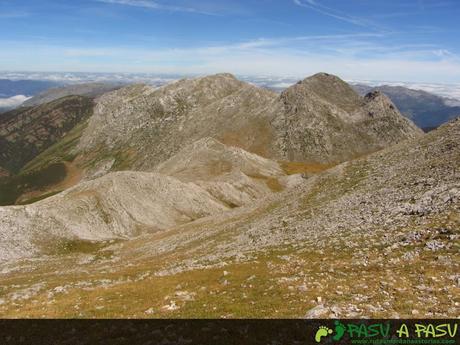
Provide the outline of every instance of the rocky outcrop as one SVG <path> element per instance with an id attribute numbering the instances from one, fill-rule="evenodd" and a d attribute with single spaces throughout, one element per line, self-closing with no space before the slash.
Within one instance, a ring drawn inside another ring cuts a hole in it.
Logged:
<path id="1" fill-rule="evenodd" d="M 184 147 L 179 147 L 160 125 L 165 143 L 143 128 L 144 106 L 139 104 L 139 90 L 143 90 L 145 103 L 156 91 L 142 85 L 123 90 L 125 105 L 138 120 L 133 128 L 130 119 L 119 120 L 116 112 L 101 124 L 100 138 L 84 138 L 89 150 L 104 143 L 115 149 L 119 146 L 119 132 L 109 139 L 105 135 L 121 121 L 127 137 L 124 150 L 139 152 L 142 137 L 145 145 L 155 143 L 165 151 L 168 144 L 177 153 L 162 163 L 150 162 L 153 152 L 168 154 L 157 147 L 145 147 L 146 157 L 128 156 L 128 163 L 141 167 L 151 166 L 155 172 L 116 172 L 88 181 L 59 194 L 31 205 L 0 208 L 0 259 L 12 261 L 0 265 L 4 283 L 0 307 L 0 314 L 7 316 L 97 316 L 222 317 L 288 317 L 375 318 L 416 316 L 446 318 L 458 317 L 459 256 L 458 249 L 460 222 L 460 120 L 453 121 L 424 136 L 409 123 L 403 121 L 387 99 L 377 92 L 356 100 L 334 100 L 331 90 L 347 90 L 335 77 L 329 89 L 316 93 L 309 86 L 331 77 L 321 74 L 284 94 L 285 103 L 269 102 L 257 116 L 268 118 L 268 109 L 285 116 L 280 123 L 271 122 L 273 136 L 261 147 L 282 148 L 281 156 L 296 157 L 309 152 L 311 159 L 326 152 L 330 158 L 342 151 L 329 130 L 330 125 L 347 137 L 350 130 L 377 147 L 398 143 L 382 150 L 335 166 L 314 176 L 284 176 L 279 164 L 206 136 Z M 213 117 L 213 113 L 232 115 L 233 105 L 223 113 L 223 104 L 209 99 L 230 92 L 225 99 L 243 98 L 240 91 L 215 86 L 215 94 L 202 96 L 211 109 L 208 120 L 226 121 Z M 318 150 L 307 150 L 296 141 L 296 127 L 319 128 L 315 134 Z M 197 109 L 193 114 L 196 123 L 183 122 L 186 143 L 202 125 Z M 247 136 L 241 127 L 240 135 L 226 140 L 261 144 L 257 136 Z M 289 186 L 289 190 L 267 193 L 267 181 Z M 52 252 L 59 249 L 59 255 L 16 261 L 11 260 Z M 117 158 L 103 159 L 98 171 L 108 171 Z M 136 296 L 136 303 L 127 303 L 127 296 Z M 191 101 L 201 97 L 198 93 L 184 99 Z M 82 304 L 81 289 L 85 289 L 86 302 Z M 75 250 L 68 242 L 84 245 Z M 359 142 L 350 141 L 350 146 L 360 148 Z M 127 239 L 115 243 L 105 239 Z M 235 208 L 238 199 L 244 206 Z M 249 86 L 244 92 L 253 93 Z"/>
<path id="2" fill-rule="evenodd" d="M 91 99 L 79 96 L 69 96 L 37 107 L 17 109 L 3 114 L 0 120 L 0 164 L 4 167 L 14 172 L 17 171 L 29 161 L 65 136 L 75 125 L 88 118 L 92 114 L 93 102 Z"/>
<path id="3" fill-rule="evenodd" d="M 97 151 L 100 156 L 124 157 L 125 162 L 131 169 L 142 170 L 150 169 L 169 158 L 183 147 L 205 137 L 212 137 L 227 145 L 235 146 L 267 158 L 324 163 L 340 162 L 365 153 L 371 152 L 403 140 L 421 135 L 421 131 L 410 122 L 402 117 L 391 102 L 380 97 L 360 98 L 352 88 L 338 78 L 327 74 L 319 74 L 306 79 L 291 87 L 280 95 L 240 81 L 227 73 L 213 76 L 181 81 L 156 89 L 145 85 L 130 86 L 105 95 L 100 98 L 79 145 L 79 152 L 84 155 Z"/>
<path id="4" fill-rule="evenodd" d="M 395 86 L 383 85 L 375 87 L 361 84 L 357 84 L 352 87 L 361 95 L 365 95 L 370 92 L 378 90 L 388 96 L 397 107 L 402 114 L 410 119 L 419 127 L 426 131 L 434 129 L 444 123 L 459 116 L 460 114 L 460 101 L 455 99 L 443 97 L 425 91 L 407 88 L 402 86 Z"/>

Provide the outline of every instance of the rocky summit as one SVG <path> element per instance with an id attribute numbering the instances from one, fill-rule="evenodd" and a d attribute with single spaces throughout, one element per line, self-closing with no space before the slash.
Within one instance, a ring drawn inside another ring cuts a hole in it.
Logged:
<path id="1" fill-rule="evenodd" d="M 9 146 L 27 142 L 22 128 L 56 128 L 56 132 L 39 133 L 49 140 L 40 147 L 34 135 L 32 144 L 41 148 L 33 156 L 20 159 L 20 172 L 1 170 L 0 191 L 9 190 L 16 205 L 0 207 L 0 317 L 156 317 L 226 318 L 249 317 L 311 317 L 352 318 L 427 317 L 438 318 L 459 317 L 460 267 L 460 119 L 455 119 L 426 135 L 403 115 L 385 95 L 375 90 L 362 97 L 338 77 L 322 73 L 306 78 L 279 94 L 237 80 L 228 74 L 183 80 L 158 88 L 145 85 L 131 85 L 100 95 L 82 118 L 77 106 L 56 117 L 54 108 L 68 101 L 67 97 L 24 110 L 9 116 L 8 132 L 0 140 L 11 138 Z M 1 155 L 0 166 L 7 168 L 21 155 Z M 30 197 L 25 205 L 20 205 L 26 194 Z M 73 122 L 66 126 L 59 118 Z"/>
<path id="2" fill-rule="evenodd" d="M 323 163 L 336 163 L 379 149 L 406 139 L 421 136 L 421 131 L 413 123 L 401 116 L 395 106 L 383 94 L 375 94 L 362 98 L 347 84 L 337 77 L 322 73 L 308 78 L 289 88 L 280 95 L 238 80 L 230 74 L 222 74 L 190 80 L 183 80 L 157 89 L 144 85 L 129 86 L 107 94 L 99 99 L 88 125 L 82 136 L 78 150 L 84 154 L 93 158 L 111 156 L 126 161 L 129 166 L 137 170 L 149 169 L 169 158 L 184 146 L 204 137 L 212 137 L 227 145 L 235 146 L 270 159 Z"/>

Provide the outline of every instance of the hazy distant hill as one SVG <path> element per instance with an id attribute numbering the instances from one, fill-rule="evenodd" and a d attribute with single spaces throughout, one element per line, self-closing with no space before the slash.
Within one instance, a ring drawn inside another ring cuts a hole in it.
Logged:
<path id="1" fill-rule="evenodd" d="M 430 130 L 460 115 L 460 101 L 456 104 L 450 99 L 432 94 L 426 91 L 410 89 L 405 87 L 384 85 L 376 87 L 360 84 L 352 85 L 359 94 L 364 95 L 371 91 L 378 90 L 386 94 L 398 108 L 402 113 L 411 119 L 420 127 L 425 130 Z"/>
<path id="2" fill-rule="evenodd" d="M 0 98 L 7 98 L 18 95 L 32 96 L 38 93 L 53 87 L 56 87 L 63 84 L 56 82 L 52 81 L 32 80 L 18 80 L 0 79 Z"/>
<path id="3" fill-rule="evenodd" d="M 52 81 L 36 80 L 18 80 L 0 79 L 0 113 L 1 113 L 14 108 L 18 106 L 28 97 L 33 96 L 40 92 L 56 86 L 62 85 L 62 83 Z"/>
<path id="4" fill-rule="evenodd" d="M 51 88 L 40 93 L 23 103 L 23 106 L 34 106 L 46 103 L 64 97 L 74 95 L 83 96 L 93 98 L 99 96 L 103 94 L 120 88 L 123 85 L 119 83 L 84 83 L 82 84 L 77 84 L 64 86 L 55 88 Z"/>

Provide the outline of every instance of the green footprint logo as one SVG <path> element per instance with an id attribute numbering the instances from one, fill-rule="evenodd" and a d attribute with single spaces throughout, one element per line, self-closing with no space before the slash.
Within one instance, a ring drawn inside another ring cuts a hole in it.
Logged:
<path id="1" fill-rule="evenodd" d="M 331 334 L 332 334 L 333 330 L 325 326 L 320 326 L 317 331 L 315 337 L 315 341 L 318 343 L 320 343 L 322 338 Z"/>
<path id="2" fill-rule="evenodd" d="M 335 333 L 336 333 L 333 338 L 336 341 L 338 341 L 344 336 L 346 328 L 344 324 L 337 320 L 335 322 Z"/>

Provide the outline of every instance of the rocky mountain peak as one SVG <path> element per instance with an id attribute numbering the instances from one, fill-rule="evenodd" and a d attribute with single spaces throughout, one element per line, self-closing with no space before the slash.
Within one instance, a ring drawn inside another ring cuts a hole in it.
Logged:
<path id="1" fill-rule="evenodd" d="M 360 97 L 353 89 L 353 88 L 340 78 L 334 75 L 326 73 L 319 73 L 306 78 L 291 88 L 297 89 L 302 88 L 305 94 L 314 94 L 320 97 L 321 99 L 340 107 L 346 111 L 351 111 L 358 107 L 360 102 Z M 289 91 L 289 89 L 285 91 Z"/>
<path id="2" fill-rule="evenodd" d="M 0 166 L 10 169 L 5 163 L 26 151 L 45 149 L 17 173 L 0 179 L 0 201 L 5 194 L 17 205 L 0 208 L 0 268 L 2 279 L 0 310 L 1 317 L 202 317 L 314 317 L 409 317 L 420 314 L 443 318 L 459 315 L 452 302 L 458 294 L 458 241 L 460 193 L 460 121 L 454 121 L 424 136 L 385 96 L 377 92 L 358 98 L 340 78 L 323 73 L 307 78 L 280 95 L 240 81 L 227 74 L 183 80 L 158 88 L 136 84 L 100 96 L 93 111 L 92 99 L 68 99 L 10 113 L 0 125 Z M 402 299 L 412 293 L 415 314 Z M 258 308 L 247 308 L 248 302 Z"/>
<path id="3" fill-rule="evenodd" d="M 388 98 L 385 94 L 378 90 L 374 90 L 366 94 L 364 97 L 367 100 L 372 100 L 380 97 L 384 97 Z"/>
<path id="4" fill-rule="evenodd" d="M 97 152 L 102 156 L 115 156 L 124 161 L 118 163 L 133 169 L 152 169 L 158 164 L 168 159 L 185 146 L 206 137 L 212 137 L 227 145 L 238 147 L 266 158 L 321 163 L 339 162 L 388 145 L 373 128 L 369 134 L 372 123 L 361 123 L 374 121 L 367 114 L 372 112 L 376 118 L 388 118 L 384 133 L 391 133 L 391 143 L 407 138 L 407 133 L 418 132 L 416 128 L 406 122 L 392 105 L 383 101 L 365 101 L 345 82 L 335 76 L 324 73 L 316 74 L 289 88 L 280 95 L 238 80 L 230 74 L 224 73 L 192 79 L 184 79 L 158 88 L 142 85 L 128 86 L 104 95 L 98 99 L 93 115 L 81 138 L 78 149 L 86 156 L 94 157 L 87 152 Z M 407 131 L 399 129 L 408 127 Z"/>
<path id="5" fill-rule="evenodd" d="M 396 107 L 390 99 L 383 93 L 377 90 L 369 93 L 365 95 L 364 99 L 365 107 L 371 109 L 372 114 L 369 115 L 373 116 L 377 115 L 377 113 L 381 116 L 388 116 L 390 115 L 394 117 L 396 116 L 400 117 L 400 114 Z"/>
<path id="6" fill-rule="evenodd" d="M 237 79 L 233 74 L 229 73 L 218 73 L 210 76 L 206 76 L 203 78 L 214 79 L 230 79 L 237 80 Z"/>
<path id="7" fill-rule="evenodd" d="M 318 72 L 320 73 L 317 73 L 304 79 L 305 82 L 309 82 L 317 80 L 317 81 L 328 82 L 332 82 L 345 83 L 344 81 L 337 76 L 335 75 L 323 72 Z"/>

